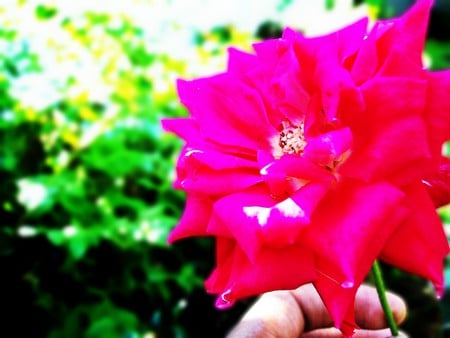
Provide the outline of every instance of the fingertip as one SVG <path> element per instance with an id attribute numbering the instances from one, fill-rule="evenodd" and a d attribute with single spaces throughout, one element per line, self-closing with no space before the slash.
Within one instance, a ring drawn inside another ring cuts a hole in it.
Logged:
<path id="1" fill-rule="evenodd" d="M 357 323 L 364 329 L 381 329 L 387 327 L 384 311 L 383 311 L 376 289 L 363 284 L 357 293 L 355 305 L 355 311 Z M 399 296 L 390 292 L 386 292 L 387 299 L 395 320 L 397 324 L 401 324 L 405 319 L 407 315 L 407 307 L 405 301 Z"/>
<path id="2" fill-rule="evenodd" d="M 228 333 L 227 338 L 243 338 L 247 337 L 251 338 L 266 337 L 288 337 L 299 336 L 304 327 L 304 319 L 301 310 L 296 301 L 289 291 L 273 291 L 262 295 L 247 311 L 232 330 Z"/>
<path id="3" fill-rule="evenodd" d="M 398 335 L 394 337 L 391 332 L 390 329 L 383 329 L 379 330 L 356 330 L 355 334 L 354 334 L 353 338 L 408 338 L 410 337 L 403 332 L 401 330 Z"/>
<path id="4" fill-rule="evenodd" d="M 403 298 L 397 295 L 390 292 L 387 292 L 386 294 L 388 301 L 389 304 L 393 313 L 394 318 L 397 324 L 401 324 L 406 319 L 407 313 L 407 307 L 406 303 Z"/>

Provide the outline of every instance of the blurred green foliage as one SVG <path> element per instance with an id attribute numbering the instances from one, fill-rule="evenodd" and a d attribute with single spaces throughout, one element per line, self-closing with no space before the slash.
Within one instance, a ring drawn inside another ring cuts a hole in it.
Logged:
<path id="1" fill-rule="evenodd" d="M 181 144 L 175 137 L 162 132 L 159 125 L 161 117 L 171 117 L 186 114 L 177 101 L 170 74 L 183 74 L 184 62 L 173 59 L 163 51 L 158 53 L 150 51 L 142 36 L 144 32 L 127 17 L 87 11 L 81 18 L 59 17 L 57 7 L 36 5 L 32 24 L 38 29 L 57 29 L 56 35 L 67 40 L 48 39 L 46 48 L 35 51 L 33 42 L 20 25 L 0 28 L 0 134 L 2 145 L 0 152 L 1 197 L 0 260 L 5 272 L 1 280 L 0 297 L 3 309 L 1 335 L 37 337 L 101 337 L 186 336 L 179 318 L 186 305 L 185 295 L 202 287 L 203 279 L 212 264 L 211 260 L 196 261 L 185 250 L 192 250 L 193 245 L 170 248 L 166 245 L 167 234 L 180 218 L 185 196 L 172 188 L 174 161 Z M 49 76 L 49 64 L 40 63 L 43 58 L 59 60 L 57 83 L 45 83 Z M 211 243 L 198 241 L 195 246 L 196 254 L 207 252 L 212 259 Z M 82 68 L 85 63 L 96 64 L 95 74 L 86 73 Z M 96 98 L 95 91 L 101 89 L 107 94 Z M 26 5 L 18 5 L 17 10 L 27 10 Z M 19 87 L 25 81 L 25 91 Z M 18 318 L 23 325 L 14 324 Z"/>
<path id="2" fill-rule="evenodd" d="M 214 250 L 210 239 L 190 239 L 169 247 L 166 243 L 167 235 L 181 217 L 185 196 L 172 188 L 175 160 L 181 145 L 180 140 L 160 129 L 160 118 L 186 115 L 176 98 L 174 78 L 195 76 L 195 69 L 223 68 L 228 44 L 246 48 L 257 38 L 230 27 L 219 27 L 207 32 L 196 32 L 192 40 L 194 53 L 190 59 L 176 57 L 167 51 L 154 47 L 154 41 L 129 16 L 117 13 L 90 11 L 71 16 L 48 4 L 34 4 L 23 0 L 0 9 L 0 260 L 3 273 L 0 282 L 0 302 L 2 310 L 0 337 L 194 337 L 205 334 L 220 337 L 237 319 L 251 301 L 244 301 L 227 312 L 215 311 L 211 297 L 204 293 L 203 281 L 213 266 Z M 430 38 L 427 53 L 432 69 L 450 68 L 449 42 Z M 265 22 L 257 34 L 259 38 L 280 34 L 279 25 Z M 394 270 L 393 286 L 405 277 Z M 448 210 L 441 212 L 446 221 L 450 219 Z M 284 1 L 279 5 L 288 8 L 291 1 Z M 334 1 L 326 1 L 328 8 L 333 9 Z M 400 293 L 406 286 L 398 283 Z M 420 288 L 428 287 L 420 281 Z"/>

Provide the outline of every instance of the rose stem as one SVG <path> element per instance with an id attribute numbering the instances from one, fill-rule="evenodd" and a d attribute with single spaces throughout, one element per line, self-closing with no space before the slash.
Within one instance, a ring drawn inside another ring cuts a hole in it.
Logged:
<path id="1" fill-rule="evenodd" d="M 381 305 L 383 309 L 387 322 L 391 331 L 392 336 L 399 336 L 399 331 L 396 323 L 394 319 L 392 311 L 388 303 L 386 295 L 386 291 L 384 283 L 380 266 L 377 260 L 375 260 L 372 267 L 372 273 L 375 283 L 375 285 Z"/>

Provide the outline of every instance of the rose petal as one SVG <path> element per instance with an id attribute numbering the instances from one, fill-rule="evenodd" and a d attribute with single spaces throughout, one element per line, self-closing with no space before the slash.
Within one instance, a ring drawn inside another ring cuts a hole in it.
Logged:
<path id="1" fill-rule="evenodd" d="M 212 218 L 215 226 L 220 228 L 221 224 L 227 225 L 231 236 L 234 237 L 244 252 L 248 255 L 249 259 L 253 261 L 262 246 L 281 247 L 293 244 L 305 225 L 309 223 L 311 215 L 329 187 L 318 183 L 310 183 L 297 191 L 292 197 L 278 201 L 271 198 L 269 192 L 263 187 L 255 187 L 244 192 L 231 195 L 218 200 L 215 204 Z"/>
<path id="2" fill-rule="evenodd" d="M 312 248 L 320 258 L 318 262 L 326 262 L 322 266 L 328 265 L 333 267 L 335 274 L 333 278 L 341 283 L 362 281 L 363 277 L 380 251 L 385 241 L 394 229 L 389 227 L 381 226 L 403 196 L 402 192 L 390 184 L 382 182 L 369 185 L 363 185 L 349 182 L 345 184 L 341 184 L 338 189 L 327 195 L 318 206 L 312 218 L 313 227 L 308 227 L 306 235 L 308 242 L 312 244 Z M 377 237 L 377 242 L 373 243 L 373 237 Z M 340 239 L 335 241 L 335 237 Z"/>
<path id="3" fill-rule="evenodd" d="M 428 196 L 424 186 L 420 184 L 410 185 L 405 192 L 406 198 L 404 204 L 409 210 L 407 219 L 398 228 L 392 235 L 385 245 L 382 252 L 381 258 L 385 261 L 407 271 L 429 279 L 434 283 L 438 292 L 442 291 L 443 285 L 443 264 L 444 258 L 449 252 L 449 245 L 443 229 L 441 221 L 436 212 L 433 204 Z"/>
<path id="4" fill-rule="evenodd" d="M 184 212 L 177 226 L 170 232 L 167 242 L 172 243 L 177 240 L 187 237 L 194 236 L 202 236 L 206 234 L 206 228 L 212 212 L 213 201 L 208 196 L 196 195 L 190 195 L 187 196 Z"/>
<path id="5" fill-rule="evenodd" d="M 294 245 L 278 249 L 270 248 L 266 248 L 259 253 L 254 261 L 250 261 L 245 253 L 236 245 L 230 252 L 229 243 L 227 241 L 226 255 L 222 254 L 217 258 L 217 267 L 205 283 L 208 292 L 220 295 L 216 304 L 220 306 L 224 303 L 232 303 L 238 299 L 263 293 L 272 290 L 284 290 L 294 289 L 303 284 L 310 282 L 315 279 L 316 275 L 314 269 L 313 258 L 305 251 L 300 247 Z M 219 239 L 217 243 L 220 246 L 224 241 Z"/>
<path id="6" fill-rule="evenodd" d="M 325 133 L 313 138 L 308 139 L 307 144 L 304 150 L 304 156 L 313 162 L 324 166 L 333 167 L 335 162 L 340 160 L 343 155 L 351 149 L 352 141 L 352 136 L 350 128 L 344 128 L 335 130 Z"/>
<path id="7" fill-rule="evenodd" d="M 446 205 L 450 203 L 450 158 L 442 157 L 439 167 L 438 171 L 430 174 L 426 176 L 422 179 L 422 183 L 426 186 L 428 193 L 433 201 L 435 208 L 438 208 Z"/>
<path id="8" fill-rule="evenodd" d="M 194 120 L 190 118 L 174 118 L 172 119 L 163 119 L 161 122 L 163 128 L 167 131 L 173 132 L 185 140 L 191 145 L 198 144 L 202 144 L 203 140 L 200 136 L 198 127 Z"/>
<path id="9" fill-rule="evenodd" d="M 244 74 L 253 68 L 258 61 L 257 57 L 255 55 L 245 52 L 239 50 L 235 48 L 228 48 L 228 68 L 227 66 L 228 71 L 239 74 Z"/>
<path id="10" fill-rule="evenodd" d="M 321 272 L 313 283 L 334 321 L 335 327 L 341 330 L 345 337 L 351 337 L 354 333 L 354 332 L 358 327 L 355 321 L 354 308 L 354 301 L 359 285 L 348 284 L 347 287 L 343 287 L 340 283 L 337 283 L 334 279 L 322 272 Z"/>
<path id="11" fill-rule="evenodd" d="M 399 48 L 404 55 L 407 55 L 418 64 L 422 64 L 422 58 L 428 25 L 429 13 L 433 3 L 433 0 L 419 0 L 402 17 L 388 21 L 384 24 L 390 24 L 389 29 L 380 34 L 377 43 L 377 52 L 380 58 L 381 59 L 385 59 L 393 46 Z"/>
<path id="12" fill-rule="evenodd" d="M 243 250 L 251 260 L 255 258 L 256 254 L 260 248 L 261 244 L 257 231 L 260 226 L 259 221 L 257 217 L 252 217 L 245 213 L 244 207 L 254 206 L 270 208 L 275 204 L 266 189 L 262 186 L 257 186 L 247 191 L 235 193 L 222 198 L 215 203 L 212 217 L 217 218 L 229 227 L 229 231 Z"/>
<path id="13" fill-rule="evenodd" d="M 365 38 L 361 46 L 356 55 L 355 59 L 352 64 L 350 70 L 351 76 L 354 82 L 358 85 L 360 85 L 372 77 L 375 73 L 378 67 L 378 56 L 376 52 L 376 38 L 377 40 L 376 31 L 376 27 L 371 31 Z"/>
<path id="14" fill-rule="evenodd" d="M 250 150 L 260 147 L 258 141 L 264 141 L 269 133 L 273 132 L 267 118 L 265 110 L 258 92 L 247 86 L 239 79 L 226 74 L 221 74 L 209 78 L 187 81 L 178 80 L 177 84 L 178 92 L 182 103 L 186 106 L 197 121 L 199 130 L 202 136 L 214 143 L 231 146 L 235 149 L 244 148 Z"/>
<path id="15" fill-rule="evenodd" d="M 427 128 L 431 131 L 428 136 L 430 144 L 430 151 L 435 158 L 440 158 L 442 143 L 446 141 L 450 140 L 450 69 L 446 71 L 434 72 L 428 74 L 428 98 L 426 113 Z"/>
<path id="16" fill-rule="evenodd" d="M 186 152 L 180 156 L 191 157 L 204 165 L 216 170 L 231 169 L 236 168 L 257 169 L 257 164 L 256 159 L 254 160 L 240 156 L 240 154 L 227 154 L 220 151 L 209 149 L 203 147 L 198 149 L 194 148 L 188 148 Z"/>
<path id="17" fill-rule="evenodd" d="M 309 183 L 299 189 L 290 197 L 277 203 L 272 208 L 251 207 L 243 208 L 250 216 L 257 217 L 260 225 L 258 231 L 262 242 L 266 245 L 273 247 L 280 247 L 293 244 L 301 232 L 305 225 L 310 223 L 311 216 L 318 204 L 329 189 L 328 185 L 320 183 Z"/>
<path id="18" fill-rule="evenodd" d="M 316 285 L 337 327 L 341 327 L 343 321 L 347 320 L 350 324 L 353 320 L 346 317 L 350 310 L 349 306 L 353 303 L 352 296 L 356 289 L 366 276 L 373 262 L 382 250 L 384 244 L 395 229 L 398 222 L 392 224 L 385 221 L 391 216 L 392 212 L 402 198 L 404 194 L 393 186 L 382 182 L 369 185 L 347 182 L 325 197 L 319 205 L 312 217 L 311 226 L 305 229 L 303 242 L 310 243 L 311 248 L 315 253 L 317 271 L 321 277 L 316 281 Z"/>
<path id="19" fill-rule="evenodd" d="M 398 181 L 398 183 L 419 179 L 424 173 L 429 171 L 429 160 L 431 157 L 426 139 L 426 128 L 422 119 L 414 117 L 406 117 L 395 121 L 385 126 L 375 134 L 368 140 L 363 148 L 364 142 L 359 143 L 359 148 L 355 148 L 351 156 L 338 169 L 341 174 L 350 177 L 361 179 L 366 181 L 379 179 L 383 177 Z"/>
<path id="20" fill-rule="evenodd" d="M 179 175 L 178 181 L 181 188 L 191 193 L 202 193 L 217 196 L 226 195 L 240 191 L 256 184 L 262 181 L 260 176 L 254 170 L 246 169 L 237 170 L 231 169 L 217 170 L 211 169 L 205 166 L 196 166 L 195 169 L 187 170 L 183 176 Z"/>
<path id="21" fill-rule="evenodd" d="M 165 128 L 187 140 L 177 165 L 177 185 L 197 200 L 189 201 L 179 232 L 175 231 L 171 238 L 177 239 L 190 234 L 213 236 L 217 239 L 217 267 L 206 283 L 208 291 L 219 294 L 217 305 L 224 308 L 240 298 L 276 289 L 291 288 L 313 281 L 338 328 L 349 337 L 356 326 L 353 307 L 356 289 L 362 283 L 375 259 L 381 254 L 386 261 L 432 280 L 438 290 L 442 287 L 442 263 L 450 249 L 434 207 L 448 202 L 450 194 L 449 171 L 441 156 L 442 143 L 450 138 L 450 72 L 430 73 L 422 67 L 421 59 L 431 0 L 421 0 L 401 18 L 378 22 L 366 37 L 365 20 L 323 37 L 309 39 L 291 29 L 285 30 L 281 39 L 268 40 L 254 45 L 255 55 L 229 49 L 228 73 L 178 84 L 180 98 L 191 113 L 191 119 L 163 122 Z M 304 123 L 305 148 L 297 154 L 285 154 L 277 146 L 277 138 L 285 122 Z M 201 198 L 207 199 L 202 206 Z"/>
<path id="22" fill-rule="evenodd" d="M 412 116 L 423 117 L 423 113 L 427 102 L 427 82 L 423 79 L 415 79 L 399 77 L 375 77 L 361 86 L 361 92 L 363 103 L 358 104 L 358 98 L 356 97 L 345 105 L 340 109 L 342 113 L 341 117 L 344 124 L 351 127 L 356 147 L 364 145 L 367 139 L 378 132 L 379 129 L 390 122 L 402 117 L 407 117 Z M 351 109 L 354 104 L 359 106 L 357 110 Z M 365 111 L 361 111 L 361 109 L 364 104 Z M 409 98 L 407 100 L 399 99 L 405 97 Z"/>
<path id="23" fill-rule="evenodd" d="M 414 60 L 409 57 L 409 54 L 405 54 L 399 47 L 395 45 L 390 49 L 389 53 L 380 68 L 376 75 L 382 77 L 404 77 L 409 79 L 413 78 L 420 79 L 426 77 L 423 67 Z"/>
<path id="24" fill-rule="evenodd" d="M 270 82 L 269 96 L 271 105 L 277 112 L 280 116 L 279 119 L 287 119 L 291 121 L 301 121 L 306 111 L 310 96 L 308 92 L 303 87 L 299 79 L 301 77 L 300 66 L 291 47 L 279 59 L 277 66 L 274 71 L 273 77 Z"/>
<path id="25" fill-rule="evenodd" d="M 270 162 L 264 165 L 260 171 L 262 177 L 270 189 L 271 194 L 278 198 L 283 198 L 290 195 L 308 182 L 321 182 L 327 184 L 331 183 L 335 179 L 332 172 L 312 162 L 305 157 L 301 157 L 294 155 L 285 155 L 281 158 Z"/>

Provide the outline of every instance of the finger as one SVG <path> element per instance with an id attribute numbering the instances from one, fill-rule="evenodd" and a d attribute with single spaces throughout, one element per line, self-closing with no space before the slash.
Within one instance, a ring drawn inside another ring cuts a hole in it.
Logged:
<path id="1" fill-rule="evenodd" d="M 355 301 L 355 320 L 360 327 L 366 329 L 381 329 L 387 327 L 385 317 L 375 288 L 363 284 L 358 290 Z M 304 315 L 306 326 L 305 330 L 310 330 L 329 327 L 333 325 L 332 320 L 321 299 L 313 285 L 309 284 L 292 291 L 293 296 L 297 301 Z M 394 318 L 398 324 L 405 319 L 407 311 L 405 302 L 399 297 L 391 293 L 387 292 L 387 296 L 388 302 L 393 312 Z"/>
<path id="2" fill-rule="evenodd" d="M 381 329 L 387 327 L 387 325 L 384 312 L 380 303 L 376 289 L 372 287 L 364 286 L 359 288 L 356 296 L 355 305 L 355 311 L 356 321 L 361 328 L 368 329 Z M 386 294 L 389 305 L 393 313 L 394 318 L 397 324 L 402 323 L 406 317 L 407 311 L 406 305 L 403 299 L 398 296 L 388 292 Z"/>
<path id="3" fill-rule="evenodd" d="M 333 323 L 319 295 L 311 283 L 292 291 L 276 291 L 267 293 L 259 298 L 227 336 L 228 338 L 241 337 L 297 337 L 301 332 L 321 328 L 331 327 Z M 355 303 L 355 313 L 357 322 L 363 329 L 375 329 L 387 327 L 384 316 L 376 291 L 373 287 L 362 285 L 357 293 Z M 393 311 L 394 317 L 398 323 L 404 320 L 406 313 L 406 306 L 403 300 L 397 296 L 387 292 L 388 301 Z M 331 330 L 324 333 L 331 337 L 337 332 Z"/>
<path id="4" fill-rule="evenodd" d="M 301 335 L 301 338 L 342 338 L 344 337 L 338 329 L 334 328 L 329 328 L 327 329 L 321 329 L 310 331 Z M 391 333 L 389 329 L 385 329 L 381 330 L 356 330 L 355 334 L 352 338 L 382 338 L 391 337 Z M 399 338 L 408 338 L 404 333 L 400 332 Z"/>
<path id="5" fill-rule="evenodd" d="M 227 338 L 247 338 L 270 337 L 298 337 L 304 331 L 304 319 L 301 310 L 292 294 L 288 291 L 274 291 L 263 295 L 253 304 L 234 328 L 228 333 Z"/>
<path id="6" fill-rule="evenodd" d="M 341 332 L 341 331 L 335 328 L 327 328 L 325 329 L 319 329 L 311 331 L 308 332 L 301 335 L 301 338 L 342 338 L 344 337 Z"/>
<path id="7" fill-rule="evenodd" d="M 327 328 L 332 326 L 333 322 L 320 296 L 315 288 L 312 284 L 306 284 L 295 290 L 291 291 L 292 296 L 294 297 L 302 311 L 304 317 L 305 323 L 305 331 L 321 328 Z"/>
<path id="8" fill-rule="evenodd" d="M 355 334 L 352 338 L 388 338 L 392 337 L 392 332 L 388 329 L 384 329 L 380 330 L 356 330 Z M 394 338 L 408 338 L 408 336 L 403 332 L 399 332 L 399 335 Z"/>

